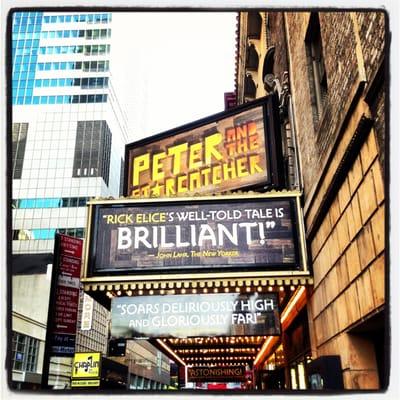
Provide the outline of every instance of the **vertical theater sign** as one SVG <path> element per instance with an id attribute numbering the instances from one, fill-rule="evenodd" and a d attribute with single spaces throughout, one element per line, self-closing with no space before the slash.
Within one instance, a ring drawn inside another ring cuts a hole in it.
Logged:
<path id="1" fill-rule="evenodd" d="M 229 344 L 248 336 L 260 348 L 266 338 L 279 338 L 287 324 L 290 305 L 303 294 L 297 289 L 313 282 L 307 262 L 301 198 L 301 192 L 285 190 L 285 178 L 276 97 L 268 97 L 126 146 L 124 198 L 112 200 L 92 200 L 88 202 L 88 218 L 82 281 L 85 291 L 111 309 L 111 336 L 115 338 L 160 340 L 179 352 L 180 340 L 193 340 L 200 344 L 213 337 L 226 344 L 221 338 L 231 338 Z M 192 371 L 192 379 L 203 371 Z M 183 359 L 178 357 L 178 365 L 184 365 Z"/>

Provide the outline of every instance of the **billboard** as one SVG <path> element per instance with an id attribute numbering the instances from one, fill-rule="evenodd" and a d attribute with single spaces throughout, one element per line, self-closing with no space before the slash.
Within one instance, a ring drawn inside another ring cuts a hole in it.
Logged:
<path id="1" fill-rule="evenodd" d="M 71 382 L 71 388 L 100 387 L 101 357 L 101 353 L 97 352 L 84 352 L 82 353 L 75 353 L 72 365 Z"/>
<path id="2" fill-rule="evenodd" d="M 82 353 L 75 353 L 72 366 L 72 379 L 100 379 L 101 353 L 97 352 L 89 353 L 91 352 L 86 352 Z"/>
<path id="3" fill-rule="evenodd" d="M 262 99 L 161 134 L 127 145 L 125 155 L 125 196 L 136 198 L 189 196 L 197 194 L 205 195 L 217 192 L 225 192 L 241 188 L 270 187 L 282 186 L 282 155 L 278 120 L 279 116 L 277 102 L 273 95 Z"/>
<path id="4" fill-rule="evenodd" d="M 226 198 L 222 197 L 203 199 L 186 199 L 142 202 L 131 200 L 90 202 L 90 224 L 88 245 L 89 256 L 84 258 L 88 261 L 87 276 L 131 274 L 136 273 L 172 272 L 195 270 L 241 270 L 245 269 L 269 271 L 290 270 L 299 270 L 303 267 L 301 257 L 299 238 L 302 234 L 300 230 L 298 196 L 247 196 Z"/>
<path id="5" fill-rule="evenodd" d="M 235 293 L 211 294 L 176 295 L 172 296 L 160 295 L 147 296 L 115 297 L 111 300 L 111 336 L 118 338 L 125 338 L 144 339 L 154 337 L 174 337 L 178 338 L 197 337 L 259 335 L 280 335 L 281 331 L 278 301 L 277 293 L 256 293 L 243 294 Z"/>

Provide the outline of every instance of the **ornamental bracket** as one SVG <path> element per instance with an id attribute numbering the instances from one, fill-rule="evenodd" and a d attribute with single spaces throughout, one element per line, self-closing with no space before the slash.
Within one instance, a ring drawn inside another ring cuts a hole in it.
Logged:
<path id="1" fill-rule="evenodd" d="M 274 74 L 269 74 L 265 75 L 264 80 L 264 87 L 267 93 L 268 94 L 277 93 L 279 101 L 280 116 L 283 121 L 288 115 L 288 108 L 290 91 L 289 88 L 289 74 L 287 70 L 282 73 L 281 79 L 277 78 Z"/>

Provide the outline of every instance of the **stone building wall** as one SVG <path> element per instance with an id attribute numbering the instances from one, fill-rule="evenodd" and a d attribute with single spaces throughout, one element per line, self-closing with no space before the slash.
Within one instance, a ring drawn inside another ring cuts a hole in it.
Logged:
<path id="1" fill-rule="evenodd" d="M 309 292 L 308 315 L 313 359 L 325 355 L 340 355 L 345 389 L 381 389 L 386 383 L 381 381 L 383 365 L 382 346 L 379 350 L 372 336 L 365 332 L 373 326 L 378 337 L 383 339 L 383 324 L 374 322 L 382 315 L 385 305 L 385 184 L 384 180 L 385 142 L 385 25 L 387 21 L 383 12 L 319 12 L 320 29 L 327 82 L 327 94 L 324 108 L 317 118 L 310 73 L 310 64 L 306 43 L 308 36 L 311 12 L 271 12 L 264 14 L 268 46 L 275 46 L 274 74 L 279 77 L 283 70 L 288 70 L 293 104 L 302 175 L 304 182 L 304 205 L 306 232 L 310 262 L 314 277 L 314 288 Z M 243 77 L 238 74 L 238 85 Z"/>
<path id="2" fill-rule="evenodd" d="M 307 83 L 306 69 L 305 40 L 310 14 L 287 13 L 289 55 L 291 70 L 291 87 L 294 103 L 304 182 L 306 228 L 314 277 L 314 287 L 309 303 L 309 318 L 313 353 L 315 357 L 340 354 L 341 358 L 345 389 L 375 389 L 380 387 L 378 369 L 382 367 L 377 361 L 374 344 L 366 335 L 356 335 L 352 333 L 355 327 L 383 309 L 385 302 L 385 211 L 384 183 L 380 161 L 383 152 L 384 124 L 384 97 L 382 88 L 378 91 L 381 95 L 373 110 L 366 100 L 367 91 L 379 67 L 384 48 L 382 44 L 384 36 L 381 14 L 357 13 L 319 13 L 328 88 L 327 102 L 317 125 L 312 123 L 310 89 Z M 380 142 L 376 133 L 379 129 L 381 137 Z"/>

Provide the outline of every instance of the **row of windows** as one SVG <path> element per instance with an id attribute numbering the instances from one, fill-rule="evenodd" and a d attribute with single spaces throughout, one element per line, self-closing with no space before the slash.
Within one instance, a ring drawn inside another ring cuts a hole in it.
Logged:
<path id="1" fill-rule="evenodd" d="M 102 103 L 107 102 L 107 94 L 98 94 L 94 95 L 79 95 L 39 96 L 33 96 L 33 97 L 29 95 L 13 97 L 12 100 L 13 104 L 21 105 L 26 104 L 31 104 L 35 105 L 40 104 L 42 105 L 51 104 L 90 103 Z M 25 93 L 30 91 L 30 89 L 26 89 Z"/>
<path id="2" fill-rule="evenodd" d="M 12 36 L 12 40 L 13 42 L 19 40 L 19 41 L 35 39 L 35 40 L 39 40 L 40 38 L 40 30 L 37 32 L 27 32 L 13 33 Z"/>
<path id="3" fill-rule="evenodd" d="M 20 30 L 22 31 L 26 31 L 28 27 L 35 26 L 41 26 L 43 19 L 43 13 L 36 13 L 30 12 L 26 13 L 16 12 L 13 16 L 13 26 L 12 28 L 13 32 Z"/>
<path id="4" fill-rule="evenodd" d="M 43 13 L 36 13 L 30 12 L 26 13 L 16 12 L 13 17 L 13 27 L 21 27 L 23 28 L 32 25 L 46 23 L 67 23 L 76 22 L 99 23 L 106 23 L 111 22 L 112 18 L 112 13 L 81 14 L 59 15 L 49 15 L 43 16 Z"/>
<path id="5" fill-rule="evenodd" d="M 110 52 L 110 45 L 79 45 L 77 46 L 54 46 L 40 47 L 39 52 L 41 54 L 60 54 L 79 53 L 83 53 L 86 55 L 90 55 L 105 54 Z"/>
<path id="6" fill-rule="evenodd" d="M 31 209 L 40 208 L 38 209 L 47 208 L 54 208 L 77 207 L 85 207 L 89 197 L 67 197 L 63 198 L 43 198 L 21 199 L 12 199 L 12 209 Z"/>
<path id="7" fill-rule="evenodd" d="M 55 70 L 82 69 L 85 71 L 99 71 L 101 72 L 109 70 L 109 63 L 108 59 L 103 61 L 97 61 L 77 62 L 73 61 L 65 62 L 55 62 L 37 63 L 37 70 L 41 71 L 46 70 L 46 71 L 51 70 Z M 18 63 L 14 66 L 17 67 Z"/>
<path id="8" fill-rule="evenodd" d="M 30 72 L 34 73 L 36 69 L 36 63 L 32 62 L 33 63 L 29 63 L 15 64 L 13 67 L 13 78 L 14 76 L 14 72 L 15 74 L 18 73 L 23 72 L 27 73 Z"/>
<path id="9" fill-rule="evenodd" d="M 45 229 L 15 230 L 12 231 L 12 240 L 53 240 L 55 236 L 55 233 L 59 233 L 80 238 L 84 238 L 85 228 L 45 228 Z"/>
<path id="10" fill-rule="evenodd" d="M 38 33 L 42 30 L 42 26 L 40 22 L 33 22 L 35 23 L 25 24 L 15 24 L 12 29 L 13 34 L 12 35 L 13 38 L 18 35 L 28 33 Z"/>
<path id="11" fill-rule="evenodd" d="M 38 360 L 39 348 L 40 343 L 38 339 L 16 332 L 12 332 L 12 369 L 22 371 L 36 372 Z"/>
<path id="12" fill-rule="evenodd" d="M 47 79 L 43 79 L 29 80 L 27 87 L 32 87 L 34 81 L 34 87 L 53 87 L 76 86 L 80 86 L 83 88 L 108 88 L 108 77 L 91 77 L 89 78 L 69 78 Z"/>
<path id="13" fill-rule="evenodd" d="M 36 67 L 36 63 L 24 63 L 22 64 L 15 64 L 13 67 L 13 75 L 12 79 L 34 79 L 35 75 Z"/>
<path id="14" fill-rule="evenodd" d="M 13 16 L 13 24 L 16 25 L 25 25 L 38 23 L 42 23 L 43 16 L 43 12 L 15 12 Z"/>
<path id="15" fill-rule="evenodd" d="M 14 32 L 12 35 L 12 40 L 34 39 L 70 38 L 100 39 L 109 38 L 111 37 L 111 29 L 105 29 L 83 30 L 70 30 L 48 31 L 41 31 L 41 26 L 34 27 L 32 26 L 28 28 L 27 32 Z"/>
<path id="16" fill-rule="evenodd" d="M 14 59 L 14 63 L 17 64 L 26 64 L 30 62 L 32 63 L 36 63 L 37 59 L 37 55 L 31 56 L 31 54 L 27 55 L 16 55 L 16 57 Z"/>
<path id="17" fill-rule="evenodd" d="M 17 96 L 17 88 L 21 89 L 37 87 L 39 88 L 44 87 L 56 87 L 75 86 L 79 86 L 83 88 L 108 88 L 108 77 L 92 77 L 90 78 L 69 78 L 47 79 L 33 79 L 27 80 L 21 79 L 12 81 L 13 93 L 14 96 Z"/>
<path id="18" fill-rule="evenodd" d="M 78 14 L 70 15 L 55 15 L 49 16 L 47 15 L 43 17 L 43 23 L 62 23 L 77 22 L 100 23 L 106 23 L 111 21 L 111 13 L 105 13 L 103 14 L 82 14 L 76 15 Z"/>
<path id="19" fill-rule="evenodd" d="M 14 60 L 14 56 L 32 56 L 30 55 L 37 56 L 38 54 L 38 48 L 26 47 L 27 48 L 23 48 L 13 49 L 13 58 Z"/>
<path id="20" fill-rule="evenodd" d="M 34 80 L 35 76 L 35 71 L 33 70 L 29 71 L 14 71 L 12 77 L 12 78 L 14 81 L 23 80 Z"/>
<path id="21" fill-rule="evenodd" d="M 17 49 L 26 48 L 26 47 L 31 48 L 31 47 L 35 48 L 39 47 L 39 39 L 31 38 L 23 40 L 13 40 L 12 43 L 12 47 L 13 49 Z"/>
<path id="22" fill-rule="evenodd" d="M 111 29 L 92 29 L 88 30 L 68 30 L 46 31 L 42 31 L 40 34 L 40 38 L 45 39 L 50 38 L 77 38 L 79 37 L 87 39 L 102 39 L 111 37 Z M 18 34 L 18 38 L 22 39 L 24 38 L 24 34 Z"/>

